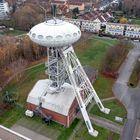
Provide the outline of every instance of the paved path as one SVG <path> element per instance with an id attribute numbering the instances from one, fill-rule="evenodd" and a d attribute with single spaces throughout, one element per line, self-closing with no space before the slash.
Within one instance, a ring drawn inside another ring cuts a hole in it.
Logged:
<path id="1" fill-rule="evenodd" d="M 138 137 L 140 138 L 140 120 L 137 120 L 135 130 L 133 137 L 134 140 L 137 136 Z"/>
<path id="2" fill-rule="evenodd" d="M 37 133 L 22 126 L 18 125 L 15 125 L 10 129 L 14 130 L 14 131 L 19 133 L 33 140 L 52 140 L 49 138 L 44 136 Z"/>
<path id="3" fill-rule="evenodd" d="M 120 125 L 107 119 L 97 116 L 93 115 L 95 116 L 91 116 L 90 114 L 90 120 L 94 123 L 98 125 L 111 131 L 115 133 L 121 134 L 122 132 L 123 127 Z"/>
<path id="4" fill-rule="evenodd" d="M 140 88 L 138 87 L 133 89 L 128 87 L 127 84 L 132 73 L 137 60 L 140 55 L 140 43 L 138 42 L 133 44 L 136 46 L 130 51 L 125 61 L 121 67 L 119 71 L 119 76 L 115 83 L 113 87 L 113 91 L 116 97 L 123 103 L 126 108 L 128 113 L 127 118 L 128 120 L 125 125 L 122 133 L 121 140 L 133 140 L 133 138 L 135 127 L 137 120 L 138 117 L 140 117 L 140 110 L 139 105 L 140 107 Z"/>
<path id="5" fill-rule="evenodd" d="M 93 123 L 94 123 L 100 126 L 108 129 L 113 132 L 120 134 L 122 130 L 122 126 L 117 124 L 113 122 L 108 120 L 101 117 L 90 115 L 90 119 L 92 122 Z M 84 122 L 83 119 L 83 118 L 80 112 L 79 113 L 77 116 L 80 120 L 81 118 L 81 120 L 74 130 L 73 131 L 73 132 L 69 138 L 69 140 L 73 140 L 75 135 L 76 135 L 76 133 L 80 128 L 83 122 Z M 93 101 L 89 106 L 87 110 L 88 110 L 89 113 L 92 108 L 96 103 Z M 102 103 L 103 101 L 107 101 L 112 100 L 117 98 L 115 97 L 108 97 L 110 98 L 106 98 L 102 99 Z"/>
<path id="6" fill-rule="evenodd" d="M 121 134 L 122 130 L 122 126 L 116 123 L 104 118 L 94 115 L 90 115 L 90 119 L 93 124 L 97 124 L 97 125 L 107 129 L 115 133 Z M 79 119 L 83 119 L 82 115 L 81 114 L 80 112 L 77 116 Z M 94 128 L 94 125 L 93 126 Z"/>

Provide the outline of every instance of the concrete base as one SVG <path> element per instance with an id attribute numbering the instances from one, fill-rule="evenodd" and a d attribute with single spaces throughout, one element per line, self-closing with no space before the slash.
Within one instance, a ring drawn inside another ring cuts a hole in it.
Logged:
<path id="1" fill-rule="evenodd" d="M 93 131 L 89 131 L 89 134 L 92 136 L 97 137 L 98 135 L 98 131 L 94 130 Z"/>
<path id="2" fill-rule="evenodd" d="M 104 114 L 109 114 L 110 113 L 110 109 L 106 108 L 105 108 L 102 110 L 99 111 L 106 113 Z"/>

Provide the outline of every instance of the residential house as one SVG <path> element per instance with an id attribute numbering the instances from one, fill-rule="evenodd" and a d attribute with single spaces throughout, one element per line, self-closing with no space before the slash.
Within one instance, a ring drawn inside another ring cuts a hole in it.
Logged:
<path id="1" fill-rule="evenodd" d="M 3 19 L 7 17 L 9 13 L 9 9 L 8 2 L 5 2 L 5 0 L 0 0 L 0 19 Z"/>

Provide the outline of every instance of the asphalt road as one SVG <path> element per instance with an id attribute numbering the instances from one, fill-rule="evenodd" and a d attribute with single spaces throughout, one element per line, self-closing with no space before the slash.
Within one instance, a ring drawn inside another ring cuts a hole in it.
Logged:
<path id="1" fill-rule="evenodd" d="M 116 97 L 123 103 L 126 108 L 128 113 L 127 116 L 127 122 L 126 122 L 121 136 L 121 140 L 133 140 L 136 126 L 138 118 L 139 120 L 140 118 L 140 87 L 134 88 L 133 89 L 128 87 L 127 84 L 132 73 L 137 60 L 139 58 L 140 54 L 140 44 L 139 42 L 135 42 L 134 44 L 135 46 L 129 53 L 125 61 L 121 67 L 119 71 L 119 76 L 115 83 L 113 87 L 113 91 Z"/>
<path id="2" fill-rule="evenodd" d="M 140 120 L 137 120 L 135 130 L 133 137 L 134 140 L 136 137 L 140 138 Z"/>

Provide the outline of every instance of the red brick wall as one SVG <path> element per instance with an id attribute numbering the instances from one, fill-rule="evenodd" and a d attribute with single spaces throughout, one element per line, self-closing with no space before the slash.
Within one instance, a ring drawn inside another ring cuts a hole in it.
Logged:
<path id="1" fill-rule="evenodd" d="M 69 113 L 69 125 L 72 123 L 76 115 L 76 108 L 78 107 L 78 103 L 76 99 L 77 98 L 75 98 L 70 108 Z"/>
<path id="2" fill-rule="evenodd" d="M 65 126 L 65 127 L 69 127 L 67 125 L 67 116 L 62 115 L 58 113 L 54 112 L 53 111 L 42 108 L 42 111 L 47 115 L 53 116 L 52 117 L 53 121 L 57 122 Z M 37 106 L 30 103 L 27 103 L 27 108 L 32 111 L 34 110 Z"/>
<path id="3" fill-rule="evenodd" d="M 42 111 L 47 115 L 53 116 L 52 117 L 53 121 L 57 122 L 65 126 L 65 127 L 69 127 L 70 125 L 73 121 L 76 115 L 76 108 L 78 107 L 78 103 L 76 99 L 76 97 L 71 106 L 68 115 L 69 113 L 69 116 L 65 116 L 56 112 L 54 112 L 50 110 L 42 108 Z M 27 103 L 27 107 L 28 109 L 33 111 L 37 106 L 30 103 Z"/>

